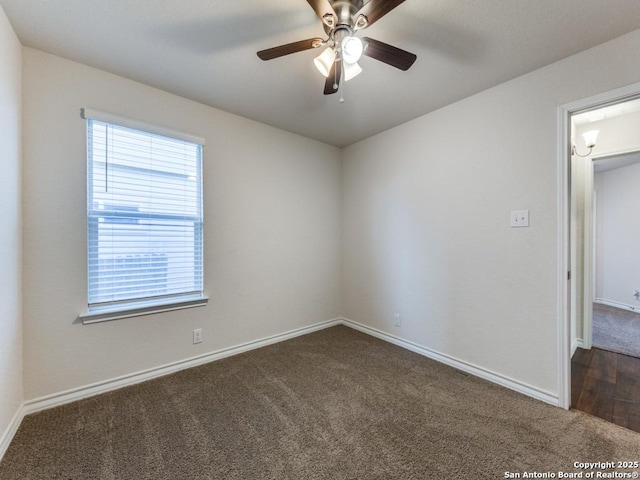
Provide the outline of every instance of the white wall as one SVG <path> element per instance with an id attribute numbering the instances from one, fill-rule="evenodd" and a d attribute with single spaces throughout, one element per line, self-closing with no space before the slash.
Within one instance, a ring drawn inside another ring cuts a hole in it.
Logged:
<path id="1" fill-rule="evenodd" d="M 557 282 L 558 199 L 557 106 L 640 81 L 640 30 L 518 78 L 346 148 L 343 154 L 343 197 L 344 315 L 351 319 L 554 395 L 558 394 L 557 342 L 558 328 Z M 516 229 L 509 228 L 509 211 L 529 208 L 531 227 Z M 393 327 L 393 312 L 402 314 L 402 327 Z"/>
<path id="2" fill-rule="evenodd" d="M 640 150 L 640 134 L 637 132 L 640 127 L 640 113 L 632 113 L 581 125 L 576 128 L 576 142 L 578 145 L 578 152 L 583 153 L 587 151 L 584 145 L 584 141 L 581 134 L 590 130 L 598 130 L 597 144 L 593 149 L 589 158 L 593 159 L 622 152 L 636 151 Z"/>
<path id="3" fill-rule="evenodd" d="M 640 291 L 640 223 L 637 218 L 637 210 L 640 203 L 640 164 L 633 165 L 597 173 L 595 175 L 595 187 L 597 198 L 597 216 L 596 229 L 597 233 L 596 262 L 596 300 L 621 307 L 640 308 L 640 300 L 632 295 L 634 290 Z"/>
<path id="4" fill-rule="evenodd" d="M 7 438 L 13 420 L 20 408 L 23 398 L 21 286 L 21 175 L 20 171 L 21 143 L 21 46 L 1 7 L 0 8 L 0 459 L 2 455 L 3 440 Z"/>
<path id="5" fill-rule="evenodd" d="M 333 147 L 235 116 L 62 58 L 25 47 L 24 52 L 24 246 L 25 396 L 27 400 L 177 361 L 338 317 L 341 313 L 340 242 L 340 151 Z M 81 107 L 91 107 L 204 137 L 207 141 L 204 158 L 205 218 L 205 289 L 210 297 L 209 306 L 86 326 L 73 322 L 86 307 L 85 123 L 80 117 Z M 192 329 L 203 328 L 204 343 L 192 346 Z"/>

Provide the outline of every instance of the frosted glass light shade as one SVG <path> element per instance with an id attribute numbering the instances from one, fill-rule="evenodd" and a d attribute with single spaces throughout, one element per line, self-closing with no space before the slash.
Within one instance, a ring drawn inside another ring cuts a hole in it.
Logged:
<path id="1" fill-rule="evenodd" d="M 593 130 L 585 132 L 582 134 L 586 147 L 588 148 L 592 148 L 596 145 L 596 141 L 599 133 L 599 130 Z"/>
<path id="2" fill-rule="evenodd" d="M 314 63 L 316 67 L 320 72 L 323 76 L 328 77 L 334 62 L 335 62 L 336 54 L 333 48 L 329 47 L 322 52 L 319 56 L 314 59 Z"/>
<path id="3" fill-rule="evenodd" d="M 362 72 L 362 68 L 360 67 L 358 63 L 354 63 L 350 64 L 351 63 L 344 62 L 344 77 L 345 81 L 348 81 L 353 78 L 360 74 Z"/>
<path id="4" fill-rule="evenodd" d="M 342 41 L 341 47 L 342 51 L 342 58 L 346 64 L 354 64 L 359 61 L 363 53 L 363 44 L 359 37 L 351 36 L 346 36 Z"/>

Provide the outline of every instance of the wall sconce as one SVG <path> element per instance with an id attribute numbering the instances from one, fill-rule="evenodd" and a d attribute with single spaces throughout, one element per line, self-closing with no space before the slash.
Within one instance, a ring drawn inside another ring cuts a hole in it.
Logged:
<path id="1" fill-rule="evenodd" d="M 582 155 L 577 152 L 576 145 L 572 145 L 572 154 L 581 157 L 586 157 L 590 155 L 592 151 L 596 144 L 597 137 L 600 131 L 597 130 L 593 130 L 582 133 L 582 134 L 586 147 L 590 150 L 586 154 Z"/>

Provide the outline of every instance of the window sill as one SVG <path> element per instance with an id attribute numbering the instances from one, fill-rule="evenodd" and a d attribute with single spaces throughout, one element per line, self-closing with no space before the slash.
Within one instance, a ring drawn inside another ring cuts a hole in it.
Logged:
<path id="1" fill-rule="evenodd" d="M 130 307 L 128 309 L 91 312 L 79 315 L 79 319 L 84 325 L 115 320 L 141 316 L 171 311 L 197 307 L 202 307 L 207 305 L 209 297 L 199 297 L 182 300 L 178 300 L 168 303 L 158 304 L 150 306 Z"/>

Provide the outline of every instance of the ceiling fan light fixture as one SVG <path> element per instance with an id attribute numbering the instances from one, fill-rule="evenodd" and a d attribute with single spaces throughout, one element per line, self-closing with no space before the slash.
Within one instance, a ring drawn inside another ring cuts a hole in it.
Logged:
<path id="1" fill-rule="evenodd" d="M 324 76 L 328 77 L 336 58 L 336 52 L 332 47 L 328 47 L 318 56 L 314 59 L 314 63 L 319 72 Z"/>
<path id="2" fill-rule="evenodd" d="M 348 81 L 352 79 L 358 75 L 363 71 L 361 67 L 360 67 L 358 63 L 348 63 L 344 62 L 344 81 Z"/>
<path id="3" fill-rule="evenodd" d="M 343 59 L 346 64 L 354 64 L 358 62 L 362 56 L 364 48 L 361 39 L 355 36 L 348 36 L 343 39 L 341 44 L 342 56 Z"/>
<path id="4" fill-rule="evenodd" d="M 260 60 L 271 60 L 298 52 L 323 47 L 321 52 L 314 60 L 314 65 L 326 79 L 323 94 L 330 95 L 341 91 L 340 84 L 353 78 L 361 73 L 362 69 L 358 63 L 363 55 L 404 71 L 408 70 L 417 59 L 416 55 L 380 41 L 367 37 L 358 38 L 360 31 L 372 25 L 406 0 L 306 0 L 322 23 L 326 38 L 316 37 L 289 43 L 266 49 L 256 52 Z M 344 101 L 341 94 L 340 100 Z"/>

